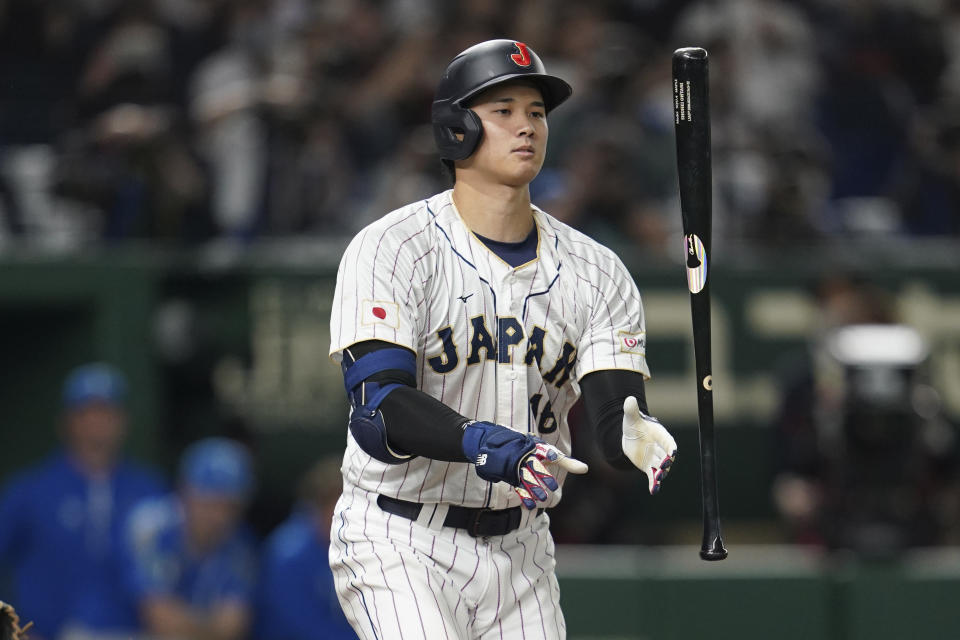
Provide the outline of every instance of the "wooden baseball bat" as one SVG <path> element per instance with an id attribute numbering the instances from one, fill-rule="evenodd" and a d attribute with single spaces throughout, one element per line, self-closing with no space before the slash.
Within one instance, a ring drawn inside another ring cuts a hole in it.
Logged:
<path id="1" fill-rule="evenodd" d="M 711 260 L 712 193 L 711 146 L 708 81 L 708 55 L 705 49 L 692 47 L 675 50 L 672 61 L 677 162 L 687 278 L 690 293 L 697 387 L 703 517 L 703 538 L 700 556 L 705 560 L 722 560 L 728 556 L 721 535 L 717 483 L 717 461 L 712 390 L 710 297 L 709 292 L 709 268 Z"/>

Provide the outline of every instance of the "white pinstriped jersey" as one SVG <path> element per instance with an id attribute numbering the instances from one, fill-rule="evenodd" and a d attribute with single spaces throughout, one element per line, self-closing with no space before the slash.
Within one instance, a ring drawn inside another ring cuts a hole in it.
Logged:
<path id="1" fill-rule="evenodd" d="M 452 191 L 447 191 L 392 212 L 363 229 L 347 247 L 339 268 L 331 322 L 331 356 L 339 363 L 342 349 L 361 341 L 375 339 L 402 345 L 417 353 L 417 387 L 470 419 L 488 421 L 533 434 L 569 453 L 571 445 L 567 413 L 580 394 L 576 381 L 593 370 L 626 369 L 650 376 L 645 356 L 645 325 L 640 293 L 623 264 L 612 251 L 535 207 L 533 211 L 539 238 L 537 258 L 515 268 L 500 259 L 467 228 L 452 201 Z M 439 502 L 498 509 L 520 505 L 518 495 L 507 483 L 490 483 L 477 476 L 473 465 L 416 458 L 400 465 L 383 464 L 364 453 L 349 434 L 343 470 L 346 481 L 368 491 L 414 502 Z M 545 506 L 556 505 L 562 492 L 556 491 Z"/>

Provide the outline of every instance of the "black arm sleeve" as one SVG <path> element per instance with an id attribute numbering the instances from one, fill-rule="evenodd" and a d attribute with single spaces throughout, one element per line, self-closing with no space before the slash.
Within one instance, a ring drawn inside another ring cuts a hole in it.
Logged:
<path id="1" fill-rule="evenodd" d="M 616 468 L 626 470 L 635 470 L 636 468 L 623 452 L 621 443 L 622 437 L 623 403 L 627 396 L 634 395 L 642 412 L 647 413 L 645 394 L 644 379 L 641 373 L 625 370 L 603 370 L 589 373 L 579 380 L 588 421 L 594 429 L 600 449 L 606 460 Z"/>
<path id="2" fill-rule="evenodd" d="M 380 383 L 398 383 L 406 385 L 395 389 L 386 396 L 379 407 L 387 430 L 387 439 L 391 449 L 400 453 L 444 461 L 461 462 L 468 461 L 462 450 L 463 426 L 468 419 L 433 397 L 417 389 L 415 378 L 405 371 L 387 370 L 370 376 L 367 380 Z M 395 344 L 374 340 L 352 344 L 348 349 L 355 359 L 374 351 L 385 348 L 398 348 Z"/>

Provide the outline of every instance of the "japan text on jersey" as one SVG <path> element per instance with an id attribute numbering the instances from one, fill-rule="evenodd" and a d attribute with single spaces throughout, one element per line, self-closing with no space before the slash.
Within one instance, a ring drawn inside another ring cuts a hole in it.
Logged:
<path id="1" fill-rule="evenodd" d="M 567 413 L 580 394 L 576 381 L 593 370 L 628 369 L 650 376 L 645 357 L 645 329 L 642 304 L 636 285 L 615 253 L 534 207 L 539 242 L 536 259 L 514 268 L 495 255 L 465 226 L 448 191 L 390 213 L 361 231 L 349 245 L 340 264 L 331 320 L 331 355 L 338 361 L 341 350 L 363 340 L 382 340 L 409 348 L 417 354 L 418 388 L 472 419 L 490 421 L 538 436 L 570 453 Z M 346 480 L 374 492 L 419 502 L 447 502 L 475 507 L 504 508 L 520 504 L 514 490 L 501 482 L 494 486 L 478 477 L 470 464 L 441 462 L 418 458 L 401 465 L 386 465 L 368 457 L 349 437 L 344 467 Z M 548 507 L 560 500 L 557 491 Z"/>

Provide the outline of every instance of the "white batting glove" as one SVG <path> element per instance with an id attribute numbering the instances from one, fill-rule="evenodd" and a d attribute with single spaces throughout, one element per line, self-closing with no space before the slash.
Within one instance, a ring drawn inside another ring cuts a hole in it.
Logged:
<path id="1" fill-rule="evenodd" d="M 676 441 L 658 420 L 641 412 L 635 397 L 629 395 L 624 402 L 622 448 L 625 454 L 637 468 L 641 469 L 648 477 L 651 496 L 659 491 L 662 483 L 674 461 L 677 453 Z"/>

